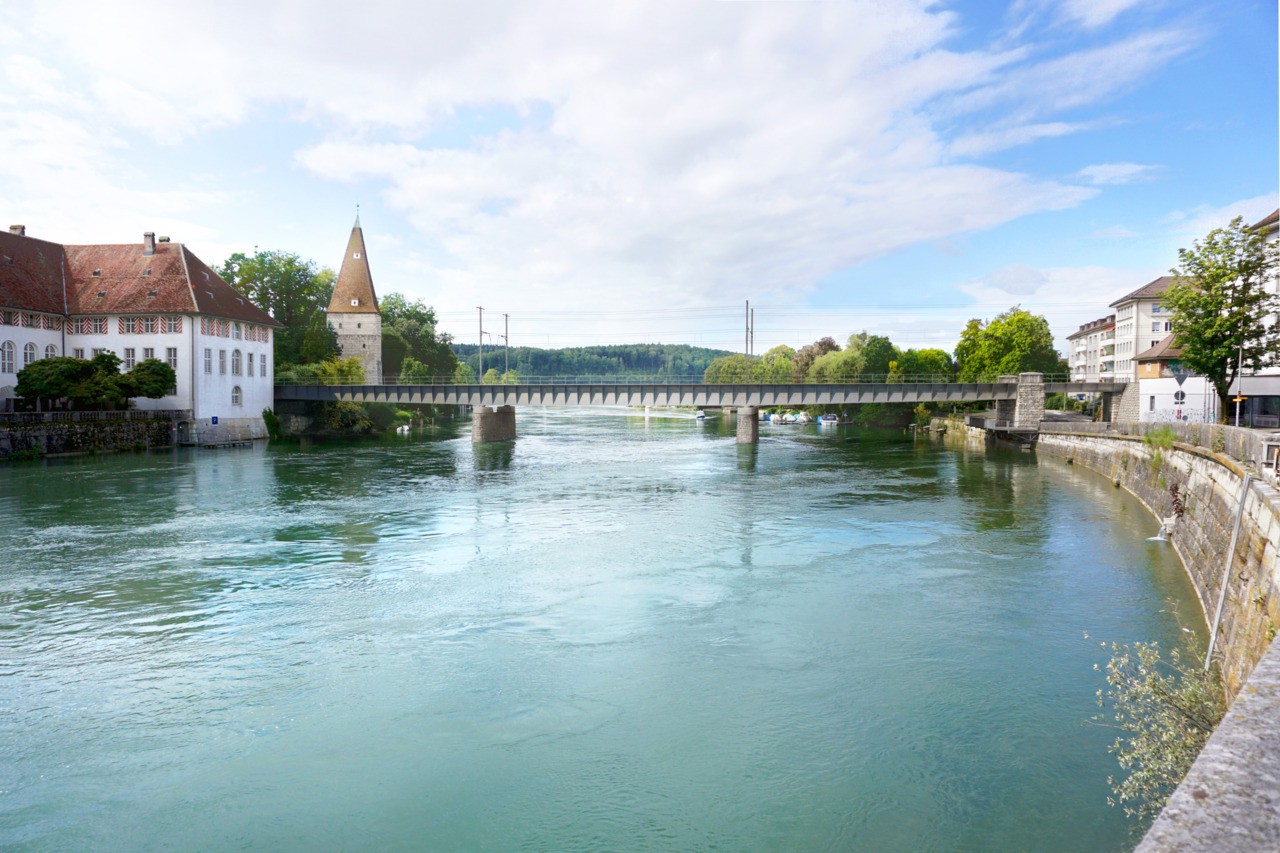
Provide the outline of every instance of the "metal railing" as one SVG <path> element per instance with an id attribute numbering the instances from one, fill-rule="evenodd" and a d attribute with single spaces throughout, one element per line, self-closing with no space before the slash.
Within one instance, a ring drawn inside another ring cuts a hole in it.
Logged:
<path id="1" fill-rule="evenodd" d="M 385 376 L 381 383 L 354 382 L 346 378 L 318 377 L 299 378 L 288 376 L 276 377 L 274 384 L 281 386 L 303 385 L 361 386 L 371 384 L 398 386 L 556 385 L 725 385 L 864 384 L 999 384 L 999 377 L 995 375 L 982 376 L 962 381 L 949 374 L 859 374 L 813 378 L 809 377 L 778 379 L 758 377 L 723 376 L 709 382 L 701 375 L 557 375 L 521 376 L 509 382 L 483 383 L 477 381 L 461 383 L 453 375 L 407 379 L 396 376 Z M 1044 374 L 1044 382 L 1073 382 L 1069 374 Z M 1122 384 L 1126 379 L 1117 379 Z"/>
<path id="2" fill-rule="evenodd" d="M 78 411 L 26 412 L 0 413 L 0 425 L 69 422 L 166 420 L 174 421 L 190 419 L 192 413 L 188 410 L 159 410 L 134 409 L 130 410 Z"/>

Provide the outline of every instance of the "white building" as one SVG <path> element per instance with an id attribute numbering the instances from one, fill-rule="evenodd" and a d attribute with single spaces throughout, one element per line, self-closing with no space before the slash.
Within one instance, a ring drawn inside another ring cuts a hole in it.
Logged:
<path id="1" fill-rule="evenodd" d="M 193 441 L 266 436 L 262 413 L 273 406 L 272 329 L 281 325 L 228 285 L 185 246 L 147 232 L 141 244 L 65 246 L 27 236 L 24 225 L 0 233 L 0 409 L 12 409 L 18 371 L 39 358 L 61 355 L 86 359 L 106 349 L 121 357 L 125 372 L 142 359 L 157 358 L 173 366 L 178 380 L 172 394 L 159 399 L 134 399 L 135 407 L 185 411 L 180 427 L 181 436 Z"/>
<path id="2" fill-rule="evenodd" d="M 1219 400 L 1213 385 L 1204 377 L 1188 375 L 1179 362 L 1181 350 L 1173 345 L 1173 335 L 1169 335 L 1136 357 L 1140 402 L 1139 421 L 1147 422 L 1217 423 Z"/>
<path id="3" fill-rule="evenodd" d="M 1115 316 L 1111 315 L 1081 325 L 1077 331 L 1067 337 L 1069 344 L 1068 356 L 1072 380 L 1094 382 L 1114 377 L 1115 349 Z"/>
<path id="4" fill-rule="evenodd" d="M 1171 332 L 1172 316 L 1162 303 L 1161 296 L 1174 282 L 1173 276 L 1162 276 L 1110 304 L 1115 309 L 1114 374 L 1117 379 L 1132 381 L 1137 378 L 1137 355 L 1155 346 Z"/>

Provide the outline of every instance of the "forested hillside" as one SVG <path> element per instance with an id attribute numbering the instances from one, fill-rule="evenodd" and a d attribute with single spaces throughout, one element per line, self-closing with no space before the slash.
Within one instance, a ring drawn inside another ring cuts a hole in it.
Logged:
<path id="1" fill-rule="evenodd" d="M 689 376 L 700 382 L 706 369 L 715 359 L 728 355 L 728 351 L 684 345 L 633 344 L 555 349 L 515 347 L 509 350 L 509 369 L 522 377 L 571 376 L 668 377 Z M 481 375 L 477 345 L 451 344 L 460 361 L 470 366 L 477 376 Z M 484 348 L 485 372 L 494 367 L 501 373 L 504 369 L 504 350 L 500 346 Z"/>

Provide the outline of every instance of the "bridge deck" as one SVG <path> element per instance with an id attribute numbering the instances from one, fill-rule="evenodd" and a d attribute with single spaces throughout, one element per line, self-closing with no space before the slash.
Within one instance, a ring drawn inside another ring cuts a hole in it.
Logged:
<path id="1" fill-rule="evenodd" d="M 274 394 L 277 401 L 342 401 L 420 405 L 517 406 L 658 406 L 709 407 L 843 405 L 875 403 L 976 402 L 1017 399 L 1017 383 L 695 384 L 621 383 L 571 383 L 482 385 L 276 385 Z M 1123 386 L 1110 383 L 1045 382 L 1045 393 L 1113 393 L 1123 390 Z"/>

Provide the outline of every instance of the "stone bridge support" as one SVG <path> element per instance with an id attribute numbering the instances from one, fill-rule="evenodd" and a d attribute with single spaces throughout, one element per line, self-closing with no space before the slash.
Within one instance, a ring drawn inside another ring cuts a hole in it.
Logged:
<path id="1" fill-rule="evenodd" d="M 1023 429 L 1038 430 L 1045 413 L 1045 391 L 1043 374 L 1038 372 L 1020 373 L 1017 379 L 1018 386 L 1011 426 L 1015 429 Z"/>
<path id="2" fill-rule="evenodd" d="M 503 406 L 495 407 L 477 406 L 472 412 L 472 443 L 481 443 L 509 441 L 516 439 L 516 427 L 515 410 L 513 406 Z"/>
<path id="3" fill-rule="evenodd" d="M 759 432 L 759 411 L 757 407 L 751 406 L 744 406 L 737 409 L 736 440 L 737 444 L 746 444 L 753 445 L 758 444 Z"/>
<path id="4" fill-rule="evenodd" d="M 995 418 L 999 427 L 1004 428 L 1012 426 L 1015 419 L 1017 399 L 1000 399 L 995 401 Z M 1001 384 L 1013 384 L 1018 381 L 1018 377 L 1014 375 L 1002 375 L 997 378 L 997 382 Z"/>

